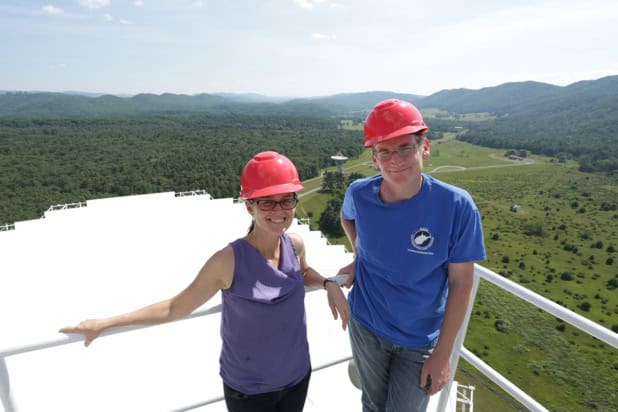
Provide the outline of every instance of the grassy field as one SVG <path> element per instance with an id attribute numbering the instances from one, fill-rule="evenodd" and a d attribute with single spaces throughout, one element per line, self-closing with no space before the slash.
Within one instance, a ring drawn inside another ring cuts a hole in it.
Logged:
<path id="1" fill-rule="evenodd" d="M 482 121 L 495 119 L 495 116 L 485 112 L 479 113 L 455 114 L 449 113 L 448 111 L 432 108 L 434 109 L 423 109 L 422 112 L 423 117 L 428 119 L 431 118 L 436 118 L 452 120 L 473 121 Z"/>
<path id="2" fill-rule="evenodd" d="M 546 158 L 533 156 L 526 162 L 505 161 L 502 151 L 474 146 L 453 140 L 432 142 L 432 153 L 424 170 L 440 179 L 464 188 L 472 194 L 482 215 L 488 258 L 483 265 L 608 328 L 618 330 L 618 289 L 611 289 L 612 279 L 618 278 L 618 210 L 618 177 L 579 173 L 575 164 L 554 162 Z M 465 346 L 552 411 L 618 411 L 618 351 L 484 281 L 479 288 Z M 475 402 L 477 411 L 523 410 L 508 397 L 470 367 L 462 364 L 457 373 L 458 381 L 476 386 Z M 316 228 L 320 213 L 330 195 L 316 192 L 302 199 L 298 215 L 311 216 L 312 226 Z M 367 175 L 376 173 L 370 165 L 369 151 L 365 151 L 361 158 L 348 162 L 349 170 Z M 331 243 L 346 243 L 346 239 L 330 239 Z"/>

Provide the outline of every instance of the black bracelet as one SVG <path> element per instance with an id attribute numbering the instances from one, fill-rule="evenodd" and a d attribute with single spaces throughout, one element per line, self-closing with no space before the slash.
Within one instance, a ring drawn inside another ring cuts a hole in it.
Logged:
<path id="1" fill-rule="evenodd" d="M 334 280 L 327 278 L 325 278 L 323 282 L 323 288 L 326 289 L 326 283 L 331 282 L 335 282 Z"/>

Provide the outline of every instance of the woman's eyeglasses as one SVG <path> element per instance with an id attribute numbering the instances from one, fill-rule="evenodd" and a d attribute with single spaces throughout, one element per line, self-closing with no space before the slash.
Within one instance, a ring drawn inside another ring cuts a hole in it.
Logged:
<path id="1" fill-rule="evenodd" d="M 291 198 L 287 198 L 277 201 L 270 199 L 260 199 L 262 200 L 250 199 L 249 201 L 256 204 L 261 211 L 270 211 L 274 209 L 278 205 L 284 210 L 290 210 L 294 208 L 298 203 L 298 199 L 296 195 Z"/>

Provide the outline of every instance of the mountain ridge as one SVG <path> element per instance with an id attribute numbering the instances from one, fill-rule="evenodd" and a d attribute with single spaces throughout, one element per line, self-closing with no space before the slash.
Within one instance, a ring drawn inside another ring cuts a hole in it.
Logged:
<path id="1" fill-rule="evenodd" d="M 561 100 L 569 101 L 614 96 L 618 91 L 618 75 L 592 80 L 579 81 L 566 86 L 559 86 L 534 81 L 510 82 L 495 86 L 476 89 L 444 89 L 428 96 L 390 91 L 371 91 L 352 93 L 340 93 L 328 96 L 286 98 L 262 95 L 255 93 L 200 93 L 191 95 L 170 93 L 155 94 L 151 93 L 142 93 L 129 97 L 112 94 L 101 94 L 81 92 L 60 93 L 54 92 L 3 91 L 0 95 L 0 116 L 32 116 L 131 115 L 189 113 L 306 114 L 337 116 L 363 116 L 378 102 L 387 98 L 397 98 L 410 101 L 421 109 L 435 108 L 457 114 L 487 112 L 500 116 L 525 111 L 525 105 L 540 105 Z"/>

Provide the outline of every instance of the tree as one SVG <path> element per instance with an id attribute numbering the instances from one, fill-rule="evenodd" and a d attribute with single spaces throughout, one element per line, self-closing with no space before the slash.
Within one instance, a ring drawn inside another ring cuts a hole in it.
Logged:
<path id="1" fill-rule="evenodd" d="M 335 237 L 340 237 L 346 235 L 341 225 L 340 216 L 340 211 L 343 201 L 343 195 L 339 194 L 328 201 L 325 209 L 321 215 L 318 223 L 320 231 L 321 231 L 328 236 Z"/>

